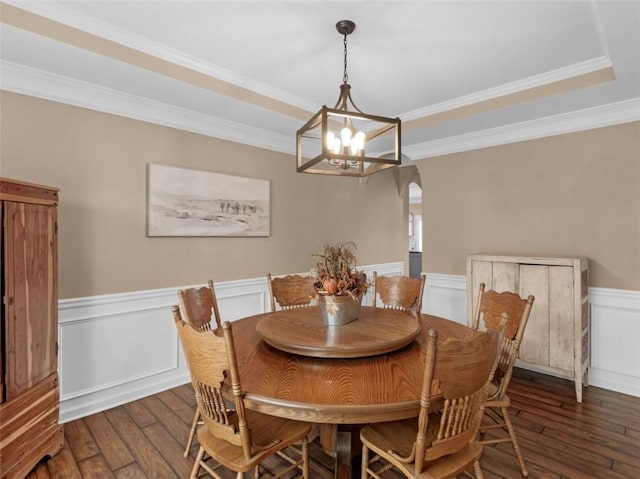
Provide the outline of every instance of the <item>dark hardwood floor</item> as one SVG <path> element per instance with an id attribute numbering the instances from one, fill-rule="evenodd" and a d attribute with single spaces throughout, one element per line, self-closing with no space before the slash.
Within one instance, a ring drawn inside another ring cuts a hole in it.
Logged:
<path id="1" fill-rule="evenodd" d="M 531 479 L 640 479 L 640 399 L 594 387 L 585 389 L 583 404 L 576 403 L 573 382 L 517 368 L 509 390 L 512 401 L 511 414 Z M 54 457 L 43 461 L 28 475 L 29 479 L 72 478 L 189 478 L 197 448 L 194 444 L 189 459 L 181 456 L 194 412 L 193 390 L 188 384 L 100 413 L 65 424 L 65 448 Z M 486 479 L 509 479 L 522 477 L 510 443 L 485 447 L 481 463 Z M 332 478 L 334 460 L 324 453 L 316 440 L 311 445 L 311 479 Z"/>

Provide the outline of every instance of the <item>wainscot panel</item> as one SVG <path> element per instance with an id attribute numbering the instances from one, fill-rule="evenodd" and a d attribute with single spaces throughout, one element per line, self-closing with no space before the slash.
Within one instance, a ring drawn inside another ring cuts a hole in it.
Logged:
<path id="1" fill-rule="evenodd" d="M 463 324 L 467 324 L 467 317 L 466 276 L 427 273 L 423 303 L 423 312 L 448 319 Z"/>
<path id="2" fill-rule="evenodd" d="M 591 339 L 591 362 L 589 380 L 591 384 L 612 390 L 640 397 L 640 349 L 638 345 L 640 338 L 640 292 L 602 288 L 589 288 Z"/>
<path id="3" fill-rule="evenodd" d="M 190 378 L 173 323 L 170 308 L 177 303 L 177 290 L 192 286 L 182 286 L 174 288 L 59 300 L 59 367 L 61 395 L 60 412 L 60 423 L 66 422 L 111 408 L 188 382 Z M 270 302 L 268 289 L 266 277 L 215 283 L 216 293 L 222 319 L 230 321 L 268 311 Z M 374 270 L 383 275 L 404 275 L 404 262 L 362 266 L 370 279 Z M 369 293 L 363 298 L 363 304 L 371 305 L 371 298 Z M 201 286 L 210 278 L 203 278 Z"/>

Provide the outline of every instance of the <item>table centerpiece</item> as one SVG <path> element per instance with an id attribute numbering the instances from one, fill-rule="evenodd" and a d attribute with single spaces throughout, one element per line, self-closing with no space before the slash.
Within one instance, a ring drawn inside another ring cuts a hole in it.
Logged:
<path id="1" fill-rule="evenodd" d="M 339 325 L 346 324 L 357 319 L 359 314 L 362 298 L 369 286 L 365 273 L 356 269 L 357 262 L 355 254 L 356 244 L 350 241 L 329 245 L 325 245 L 322 253 L 314 255 L 319 258 L 311 272 L 315 279 L 314 286 L 318 294 L 319 303 L 325 323 L 329 325 Z"/>

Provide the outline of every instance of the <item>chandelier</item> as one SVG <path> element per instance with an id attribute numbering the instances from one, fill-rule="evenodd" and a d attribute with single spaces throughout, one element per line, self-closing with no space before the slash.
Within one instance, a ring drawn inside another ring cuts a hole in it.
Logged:
<path id="1" fill-rule="evenodd" d="M 348 82 L 347 65 L 347 36 L 355 30 L 356 24 L 349 20 L 341 20 L 336 25 L 337 31 L 343 36 L 344 52 L 344 66 L 343 81 L 338 99 L 334 107 L 329 109 L 325 104 L 296 134 L 296 163 L 298 172 L 333 175 L 363 177 L 399 165 L 401 161 L 401 120 L 397 118 L 390 118 L 363 113 L 354 103 L 351 97 L 351 87 Z"/>

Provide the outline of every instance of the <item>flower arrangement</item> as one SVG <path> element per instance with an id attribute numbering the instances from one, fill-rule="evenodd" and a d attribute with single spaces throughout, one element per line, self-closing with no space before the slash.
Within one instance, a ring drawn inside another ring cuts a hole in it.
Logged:
<path id="1" fill-rule="evenodd" d="M 344 295 L 359 296 L 365 293 L 369 286 L 365 272 L 355 270 L 357 262 L 354 251 L 356 247 L 355 243 L 349 241 L 339 243 L 332 245 L 325 245 L 321 254 L 313 255 L 319 258 L 314 269 L 312 269 L 312 274 L 315 278 L 314 286 L 320 295 Z"/>

